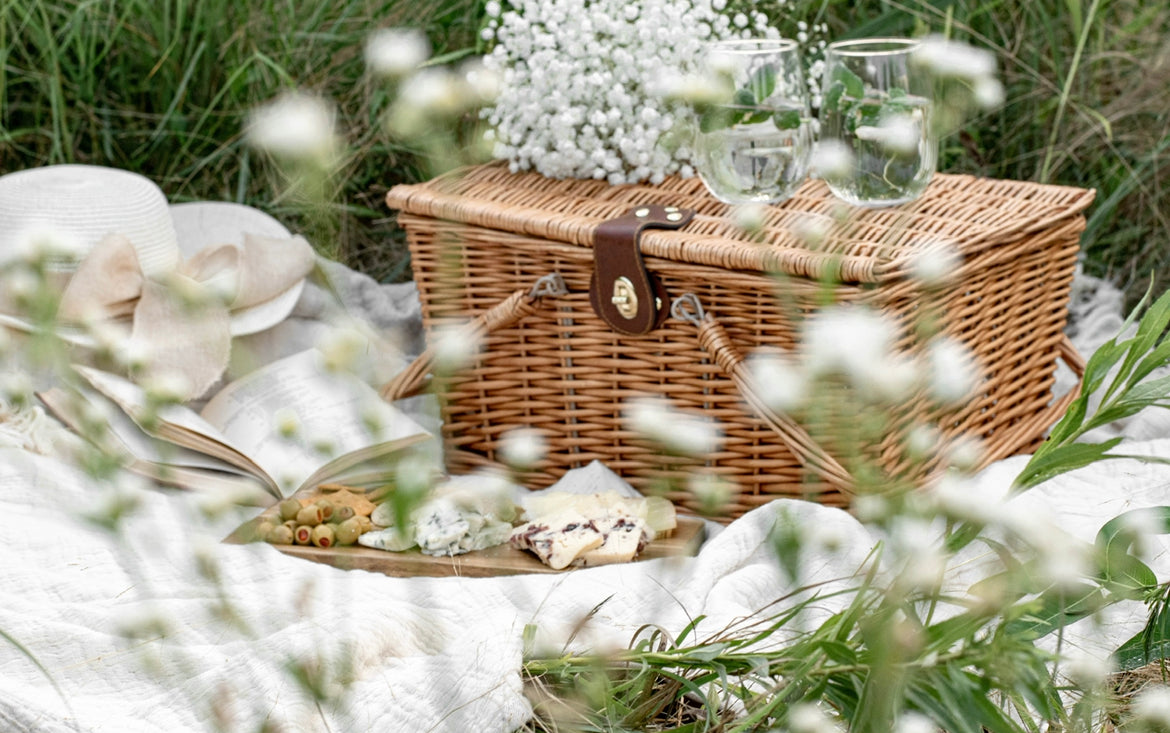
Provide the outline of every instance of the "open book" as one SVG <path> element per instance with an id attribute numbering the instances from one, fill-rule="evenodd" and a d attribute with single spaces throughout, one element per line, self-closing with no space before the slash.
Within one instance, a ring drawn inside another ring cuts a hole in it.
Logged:
<path id="1" fill-rule="evenodd" d="M 126 460 L 127 467 L 162 482 L 195 489 L 214 484 L 226 488 L 239 481 L 256 483 L 275 501 L 301 489 L 329 482 L 342 482 L 360 486 L 382 483 L 389 478 L 394 460 L 433 436 L 399 409 L 384 401 L 374 388 L 353 374 L 325 369 L 320 352 L 311 349 L 266 365 L 224 386 L 198 411 L 177 404 L 151 410 L 146 393 L 136 384 L 117 375 L 80 365 L 75 368 L 94 390 L 80 389 L 77 396 L 93 405 L 103 402 L 118 409 L 109 411 L 110 441 Z M 46 407 L 71 428 L 80 431 L 79 402 L 59 387 L 39 394 Z"/>

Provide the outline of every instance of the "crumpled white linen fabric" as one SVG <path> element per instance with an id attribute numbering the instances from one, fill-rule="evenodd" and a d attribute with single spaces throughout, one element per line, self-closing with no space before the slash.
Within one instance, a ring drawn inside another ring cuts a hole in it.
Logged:
<path id="1" fill-rule="evenodd" d="M 798 501 L 775 501 L 714 532 L 697 556 L 589 569 L 562 574 L 492 578 L 394 578 L 358 571 L 345 571 L 288 557 L 265 545 L 228 545 L 219 541 L 246 517 L 244 510 L 218 508 L 206 497 L 148 488 L 99 486 L 38 446 L 53 446 L 50 435 L 0 448 L 0 506 L 8 540 L 0 561 L 0 633 L 0 729 L 22 733 L 171 731 L 256 730 L 267 720 L 287 731 L 514 731 L 531 717 L 520 679 L 526 626 L 535 628 L 534 647 L 543 651 L 594 649 L 624 647 L 641 625 L 655 623 L 673 635 L 702 615 L 696 638 L 714 634 L 771 605 L 794 589 L 773 560 L 767 534 L 780 513 L 835 538 L 831 546 L 803 557 L 802 581 L 833 581 L 845 588 L 878 538 L 844 511 Z M 1098 464 L 1008 499 L 1007 489 L 1027 457 L 1013 457 L 987 468 L 970 489 L 990 501 L 1004 497 L 1008 509 L 1051 518 L 1062 530 L 1089 542 L 1104 521 L 1129 508 L 1170 504 L 1170 468 L 1130 460 Z M 1064 642 L 1103 656 L 1142 627 L 1146 610 L 1135 602 L 1070 628 Z M 378 288 L 356 278 L 338 288 L 350 308 L 392 322 L 396 306 L 377 299 Z M 115 536 L 80 517 L 118 497 L 138 504 Z M 290 665 L 311 669 L 326 690 L 344 692 L 336 701 L 317 703 L 303 693 L 288 670 Z M 961 589 L 995 566 L 974 547 L 958 561 L 953 583 Z M 811 628 L 847 599 L 838 598 L 793 621 L 793 629 Z M 1168 455 L 1170 438 L 1126 443 L 1126 452 Z M 1170 576 L 1167 542 L 1157 542 L 1151 561 L 1161 579 Z M 395 299 L 410 304 L 409 288 L 393 288 Z"/>

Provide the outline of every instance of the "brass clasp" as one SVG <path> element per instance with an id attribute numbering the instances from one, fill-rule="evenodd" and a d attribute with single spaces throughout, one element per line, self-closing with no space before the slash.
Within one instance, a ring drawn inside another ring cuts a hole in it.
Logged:
<path id="1" fill-rule="evenodd" d="M 611 301 L 622 316 L 627 319 L 632 319 L 636 316 L 638 307 L 638 298 L 632 282 L 624 276 L 618 278 L 614 281 L 613 294 Z"/>

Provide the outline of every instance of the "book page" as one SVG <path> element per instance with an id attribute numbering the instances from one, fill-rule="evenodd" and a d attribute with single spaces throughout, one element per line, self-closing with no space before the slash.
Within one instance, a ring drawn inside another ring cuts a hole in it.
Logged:
<path id="1" fill-rule="evenodd" d="M 271 363 L 227 385 L 205 405 L 200 415 L 271 475 L 286 497 L 309 480 L 322 481 L 349 467 L 431 437 L 419 424 L 381 398 L 375 389 L 353 374 L 325 369 L 321 352 L 311 349 Z"/>
<path id="2" fill-rule="evenodd" d="M 99 408 L 104 423 L 115 442 L 114 446 L 125 457 L 156 464 L 213 470 L 242 475 L 251 474 L 221 459 L 151 436 L 143 430 L 124 412 L 107 398 L 93 390 L 79 389 L 75 395 L 58 386 L 36 394 L 42 402 L 62 423 L 81 435 L 80 409 L 83 402 Z"/>
<path id="3" fill-rule="evenodd" d="M 254 476 L 264 482 L 274 494 L 278 494 L 276 483 L 250 456 L 198 413 L 182 405 L 167 405 L 158 410 L 158 421 L 152 424 L 148 421 L 150 410 L 146 393 L 139 386 L 120 376 L 92 368 L 78 365 L 74 368 L 100 393 L 112 401 L 147 435 L 220 459 Z"/>

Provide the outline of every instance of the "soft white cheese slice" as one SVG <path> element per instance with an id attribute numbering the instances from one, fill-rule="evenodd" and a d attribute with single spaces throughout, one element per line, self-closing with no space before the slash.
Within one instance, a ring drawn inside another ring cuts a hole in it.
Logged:
<path id="1" fill-rule="evenodd" d="M 561 513 L 539 518 L 518 527 L 511 532 L 510 543 L 516 548 L 530 551 L 551 568 L 558 570 L 566 568 L 583 553 L 601 546 L 605 538 L 592 520 L 576 512 L 568 511 Z"/>
<path id="2" fill-rule="evenodd" d="M 632 561 L 651 539 L 651 531 L 643 519 L 630 516 L 614 516 L 595 522 L 605 539 L 599 547 L 583 552 L 573 563 L 582 567 L 588 567 Z"/>

